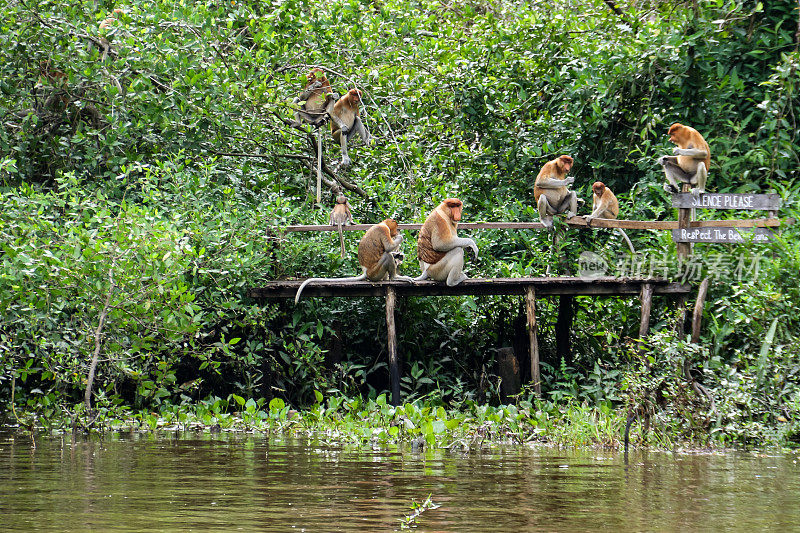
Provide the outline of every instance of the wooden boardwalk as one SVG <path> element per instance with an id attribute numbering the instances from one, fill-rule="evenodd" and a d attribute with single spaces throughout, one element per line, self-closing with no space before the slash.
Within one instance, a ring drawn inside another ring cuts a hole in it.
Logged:
<path id="1" fill-rule="evenodd" d="M 641 302 L 640 339 L 647 336 L 653 295 L 665 295 L 677 297 L 679 305 L 684 306 L 691 289 L 690 285 L 662 279 L 641 279 L 602 277 L 594 279 L 573 277 L 526 277 L 520 278 L 469 279 L 451 288 L 442 283 L 431 281 L 408 282 L 398 281 L 373 282 L 363 281 L 322 285 L 312 283 L 305 288 L 302 297 L 385 297 L 390 377 L 392 394 L 392 402 L 396 405 L 400 403 L 399 372 L 394 312 L 397 296 L 517 295 L 525 296 L 527 320 L 526 327 L 528 332 L 531 358 L 531 374 L 536 392 L 540 394 L 539 352 L 535 306 L 536 296 L 558 296 L 570 297 L 578 295 L 599 296 L 638 296 Z M 268 281 L 264 286 L 248 290 L 248 296 L 255 299 L 293 298 L 303 280 Z"/>
<path id="2" fill-rule="evenodd" d="M 312 283 L 305 288 L 301 297 L 350 297 L 385 296 L 388 288 L 393 289 L 398 296 L 447 296 L 470 295 L 524 295 L 529 287 L 534 289 L 538 295 L 545 296 L 558 295 L 607 295 L 611 296 L 638 295 L 643 285 L 648 284 L 653 286 L 654 294 L 684 294 L 689 292 L 689 285 L 661 279 L 644 279 L 601 277 L 596 279 L 572 277 L 521 277 L 519 278 L 468 279 L 453 287 L 449 287 L 443 283 L 428 280 L 415 282 L 393 281 L 374 282 L 364 281 L 340 283 L 324 285 Z M 269 282 L 262 287 L 249 289 L 248 296 L 255 299 L 278 298 L 293 298 L 303 280 L 282 280 Z"/>
<path id="3" fill-rule="evenodd" d="M 304 289 L 303 297 L 385 297 L 390 371 L 393 403 L 399 403 L 399 376 L 394 315 L 397 296 L 521 295 L 525 297 L 531 360 L 531 374 L 536 392 L 540 393 L 539 362 L 535 302 L 537 296 L 559 296 L 559 315 L 556 327 L 556 346 L 567 345 L 572 321 L 571 298 L 578 295 L 597 296 L 638 296 L 641 303 L 640 339 L 647 336 L 653 295 L 672 295 L 677 299 L 679 308 L 684 308 L 691 289 L 689 285 L 662 279 L 547 277 L 525 277 L 521 278 L 468 279 L 453 288 L 434 281 L 412 282 L 354 282 L 325 285 L 312 284 Z M 594 219 L 590 225 L 582 215 L 563 220 L 566 227 L 583 229 L 614 228 L 638 230 L 684 230 L 695 228 L 776 228 L 784 224 L 794 224 L 794 219 L 776 219 L 781 200 L 778 194 L 727 194 L 707 193 L 696 196 L 689 193 L 689 185 L 684 184 L 683 193 L 672 195 L 672 207 L 678 209 L 678 220 L 644 221 L 640 220 Z M 293 298 L 303 280 L 268 281 L 264 286 L 250 289 L 248 295 L 253 299 Z M 768 211 L 768 218 L 709 220 L 690 220 L 692 209 L 727 209 Z M 459 222 L 458 230 L 545 230 L 541 222 Z M 692 320 L 692 342 L 698 342 L 703 307 L 709 283 L 707 278 L 700 286 Z M 337 226 L 327 225 L 294 225 L 274 228 L 275 234 L 284 236 L 293 232 L 324 232 L 337 231 Z M 678 258 L 685 259 L 692 253 L 692 237 L 675 241 Z M 342 231 L 367 231 L 373 224 L 357 224 L 342 227 Z M 422 223 L 401 223 L 397 229 L 414 231 L 421 229 Z"/>

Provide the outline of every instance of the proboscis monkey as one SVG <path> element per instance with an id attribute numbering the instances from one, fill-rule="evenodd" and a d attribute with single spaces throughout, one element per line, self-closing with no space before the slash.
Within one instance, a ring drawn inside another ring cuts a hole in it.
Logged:
<path id="1" fill-rule="evenodd" d="M 590 227 L 592 222 L 595 218 L 608 219 L 617 219 L 619 211 L 619 202 L 614 194 L 603 182 L 597 181 L 592 186 L 593 194 L 592 213 L 584 218 Z M 631 251 L 635 255 L 635 250 L 629 238 L 622 228 L 614 228 L 623 238 Z"/>
<path id="2" fill-rule="evenodd" d="M 125 10 L 120 8 L 115 8 L 110 15 L 100 22 L 98 26 L 99 39 L 102 49 L 101 61 L 105 61 L 111 49 L 111 44 L 109 37 L 116 32 L 117 28 L 116 28 L 118 20 L 117 16 L 125 14 Z"/>
<path id="3" fill-rule="evenodd" d="M 300 106 L 295 111 L 295 119 L 294 126 L 298 126 L 304 122 L 316 128 L 321 127 L 328 120 L 329 114 L 333 109 L 336 100 L 330 84 L 323 70 L 319 68 L 314 68 L 307 73 L 304 89 L 295 99 L 293 103 Z"/>
<path id="4" fill-rule="evenodd" d="M 336 199 L 336 203 L 330 215 L 330 224 L 338 226 L 338 231 L 341 250 L 341 256 L 345 258 L 345 251 L 342 227 L 344 225 L 349 225 L 353 223 L 352 215 L 349 203 L 343 193 L 339 189 Z"/>
<path id="5" fill-rule="evenodd" d="M 573 164 L 573 158 L 567 155 L 562 155 L 557 158 L 546 163 L 542 168 L 537 176 L 534 187 L 534 194 L 541 220 L 544 226 L 551 230 L 553 226 L 553 215 L 567 212 L 567 219 L 576 216 L 578 207 L 577 194 L 568 188 L 574 181 L 574 177 L 566 177 Z"/>
<path id="6" fill-rule="evenodd" d="M 593 219 L 597 218 L 616 219 L 619 212 L 619 202 L 614 194 L 603 182 L 597 181 L 592 186 L 593 196 L 592 209 L 592 213 L 584 218 L 590 224 Z"/>
<path id="7" fill-rule="evenodd" d="M 416 280 L 423 280 L 429 278 L 438 281 L 445 281 L 448 286 L 457 285 L 468 277 L 463 273 L 464 253 L 464 248 L 469 247 L 477 259 L 478 249 L 476 244 L 471 238 L 459 238 L 456 232 L 458 223 L 461 219 L 463 202 L 456 198 L 448 198 L 441 203 L 428 215 L 418 236 L 417 247 L 417 256 L 419 260 L 422 273 Z"/>
<path id="8" fill-rule="evenodd" d="M 298 127 L 304 122 L 314 127 L 317 131 L 317 194 L 316 199 L 317 203 L 321 203 L 322 167 L 322 132 L 321 128 L 332 114 L 336 100 L 336 96 L 333 92 L 324 71 L 319 68 L 314 68 L 307 73 L 304 89 L 295 99 L 293 103 L 300 106 L 295 111 L 295 120 L 291 126 Z"/>
<path id="9" fill-rule="evenodd" d="M 358 259 L 363 271 L 360 276 L 344 278 L 310 278 L 304 281 L 298 289 L 295 299 L 296 304 L 299 300 L 302 291 L 310 282 L 330 284 L 367 280 L 375 282 L 387 279 L 413 282 L 413 279 L 407 276 L 401 276 L 397 274 L 397 267 L 403 259 L 403 253 L 398 251 L 404 237 L 398 232 L 397 223 L 394 219 L 385 219 L 380 223 L 373 226 L 365 233 L 358 245 Z"/>
<path id="10" fill-rule="evenodd" d="M 351 89 L 335 103 L 331 117 L 331 130 L 334 140 L 340 143 L 342 156 L 341 163 L 341 167 L 348 167 L 351 163 L 347 150 L 347 142 L 351 140 L 356 133 L 360 135 L 365 144 L 369 144 L 370 140 L 370 136 L 359 116 L 359 104 L 362 100 L 362 92 L 357 89 Z"/>
<path id="11" fill-rule="evenodd" d="M 663 186 L 669 192 L 680 192 L 682 183 L 686 183 L 697 187 L 692 189 L 692 194 L 697 195 L 704 193 L 710 164 L 710 150 L 708 144 L 700 133 L 695 128 L 676 123 L 671 125 L 668 131 L 669 141 L 677 145 L 673 150 L 674 156 L 663 156 L 658 159 L 658 163 L 664 167 L 665 175 L 668 183 Z"/>

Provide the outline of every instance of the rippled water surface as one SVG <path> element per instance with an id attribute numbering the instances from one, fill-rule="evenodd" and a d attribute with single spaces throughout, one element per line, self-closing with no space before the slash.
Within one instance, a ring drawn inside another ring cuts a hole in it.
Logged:
<path id="1" fill-rule="evenodd" d="M 410 503 L 430 497 L 440 508 L 423 511 L 417 522 L 417 531 L 707 531 L 800 530 L 800 468 L 797 455 L 738 453 L 685 455 L 650 452 L 632 452 L 628 467 L 619 453 L 510 446 L 465 454 L 438 450 L 423 452 L 329 446 L 301 441 L 283 441 L 273 437 L 232 435 L 110 436 L 105 438 L 37 437 L 34 448 L 29 437 L 0 433 L 0 528 L 4 531 L 399 531 L 401 518 L 411 513 Z"/>

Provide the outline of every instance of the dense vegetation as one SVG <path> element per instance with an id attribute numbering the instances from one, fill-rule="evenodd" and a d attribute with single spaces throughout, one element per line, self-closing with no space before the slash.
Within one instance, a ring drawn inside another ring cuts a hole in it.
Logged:
<path id="1" fill-rule="evenodd" d="M 388 379 L 382 302 L 375 299 L 254 302 L 245 290 L 269 279 L 355 273 L 356 233 L 346 236 L 351 258 L 342 260 L 332 234 L 281 234 L 282 224 L 325 223 L 333 199 L 327 189 L 321 206 L 314 204 L 314 137 L 289 126 L 290 106 L 310 66 L 324 66 L 337 92 L 356 86 L 365 92 L 365 121 L 378 142 L 352 146 L 353 167 L 337 170 L 338 148 L 326 137 L 326 185 L 343 184 L 359 222 L 375 222 L 390 215 L 402 222 L 419 222 L 445 196 L 464 199 L 466 221 L 537 220 L 532 204 L 532 181 L 543 162 L 565 152 L 575 157 L 575 187 L 588 201 L 592 181 L 602 180 L 621 197 L 621 219 L 674 220 L 656 158 L 672 150 L 664 132 L 673 121 L 691 124 L 707 137 L 712 149 L 711 190 L 723 192 L 778 192 L 785 202 L 778 216 L 798 218 L 800 187 L 798 5 L 795 1 L 705 0 L 568 1 L 542 4 L 508 0 L 340 1 L 76 2 L 10 0 L 0 10 L 0 401 L 43 422 L 84 415 L 84 394 L 90 382 L 94 408 L 107 413 L 167 413 L 216 406 L 217 414 L 245 409 L 245 398 L 276 400 L 321 413 L 318 391 L 330 400 L 361 397 L 380 413 Z M 706 442 L 785 445 L 800 440 L 800 241 L 797 226 L 787 226 L 770 245 L 697 245 L 691 264 L 679 266 L 669 232 L 631 232 L 644 265 L 693 282 L 713 276 L 700 345 L 676 335 L 674 307 L 656 304 L 653 334 L 642 352 L 632 340 L 638 330 L 639 305 L 631 300 L 577 298 L 571 354 L 557 354 L 553 340 L 558 301 L 540 300 L 544 393 L 537 411 L 567 418 L 578 406 L 619 423 L 632 405 L 654 420 L 655 436 Z M 518 297 L 407 298 L 397 309 L 404 395 L 423 404 L 475 412 L 479 405 L 501 403 L 496 348 L 518 346 L 525 314 Z M 472 277 L 542 275 L 554 257 L 545 231 L 474 231 L 482 256 L 466 265 Z M 590 250 L 605 257 L 613 274 L 624 247 L 610 231 L 569 231 L 557 270 L 576 272 L 578 254 Z M 520 410 L 532 409 L 529 390 L 516 399 Z M 707 212 L 700 217 L 755 216 L 744 213 Z M 407 235 L 404 250 L 413 259 L 415 235 Z"/>

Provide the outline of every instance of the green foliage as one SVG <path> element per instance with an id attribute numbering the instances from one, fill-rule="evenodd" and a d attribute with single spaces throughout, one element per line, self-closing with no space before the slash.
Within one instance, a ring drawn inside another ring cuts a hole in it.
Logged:
<path id="1" fill-rule="evenodd" d="M 281 225 L 327 222 L 328 207 L 313 206 L 314 137 L 286 125 L 303 76 L 310 66 L 324 65 L 337 93 L 357 86 L 365 91 L 364 120 L 377 140 L 374 145 L 353 144 L 351 170 L 335 169 L 338 148 L 325 136 L 325 160 L 346 188 L 359 223 L 392 216 L 407 223 L 420 221 L 443 196 L 465 199 L 465 220 L 536 220 L 531 200 L 532 178 L 545 161 L 564 152 L 575 156 L 576 189 L 586 199 L 593 180 L 607 183 L 621 200 L 621 219 L 673 219 L 655 158 L 671 150 L 664 131 L 675 120 L 696 126 L 712 144 L 711 188 L 723 192 L 778 191 L 785 200 L 780 216 L 798 218 L 800 152 L 796 2 L 702 1 L 698 2 L 616 2 L 620 15 L 599 0 L 541 5 L 513 0 L 436 2 L 202 2 L 70 3 L 36 0 L 4 4 L 0 26 L 0 397 L 47 417 L 74 410 L 83 395 L 93 357 L 99 360 L 94 385 L 95 416 L 113 418 L 129 409 L 143 426 L 159 427 L 166 419 L 186 424 L 186 405 L 194 405 L 197 420 L 222 426 L 291 420 L 288 405 L 311 406 L 308 417 L 322 409 L 318 394 L 346 396 L 336 410 L 358 402 L 378 402 L 388 385 L 381 302 L 368 299 L 257 303 L 246 298 L 247 289 L 269 279 L 354 274 L 356 238 L 346 236 L 351 258 L 341 260 L 331 234 L 280 234 Z M 702 350 L 669 333 L 675 313 L 655 308 L 650 365 L 631 355 L 639 313 L 635 301 L 577 298 L 572 359 L 561 359 L 553 342 L 557 301 L 538 299 L 545 397 L 554 403 L 535 418 L 535 427 L 547 427 L 567 412 L 575 441 L 612 442 L 619 432 L 618 410 L 631 400 L 670 428 L 662 439 L 792 442 L 798 440 L 798 318 L 800 251 L 797 227 L 789 227 L 763 254 L 757 279 L 717 275 L 707 302 Z M 515 343 L 522 303 L 495 297 L 413 298 L 398 304 L 404 398 L 474 413 L 502 403 L 495 350 Z M 543 275 L 553 259 L 547 235 L 528 231 L 474 231 L 482 257 L 468 260 L 468 274 L 481 277 Z M 582 250 L 618 258 L 620 243 L 603 230 L 570 233 L 558 271 L 572 270 Z M 419 418 L 407 408 L 409 421 L 385 430 L 386 439 L 404 434 L 435 443 L 452 418 Z M 669 235 L 641 232 L 633 236 L 643 256 L 675 257 Z M 681 365 L 690 353 L 693 375 L 716 399 L 714 412 L 691 387 Z M 743 254 L 748 247 L 697 246 L 696 253 Z M 404 242 L 405 257 L 414 258 L 413 237 Z M 366 411 L 383 414 L 385 399 Z M 666 401 L 653 399 L 660 386 Z"/>

